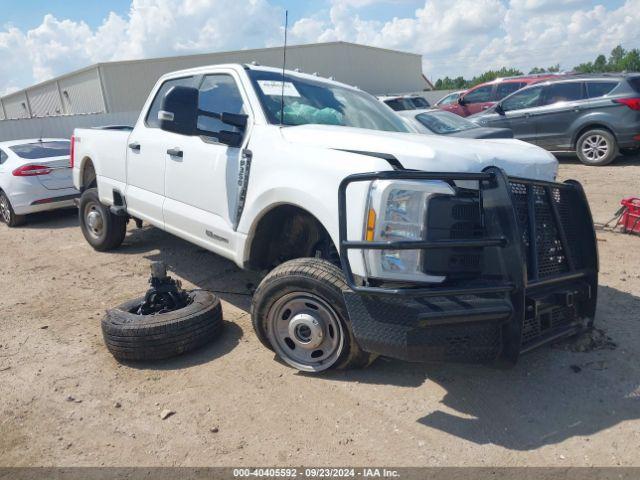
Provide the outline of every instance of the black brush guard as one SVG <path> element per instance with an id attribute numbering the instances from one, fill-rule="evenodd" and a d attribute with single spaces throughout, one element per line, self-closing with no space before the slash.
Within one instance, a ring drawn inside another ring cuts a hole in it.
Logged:
<path id="1" fill-rule="evenodd" d="M 541 345 L 576 333 L 592 324 L 596 309 L 598 264 L 596 239 L 591 213 L 583 190 L 579 182 L 554 183 L 509 177 L 499 168 L 491 167 L 480 173 L 435 173 L 401 170 L 351 175 L 342 181 L 339 188 L 339 247 L 342 266 L 349 289 L 344 294 L 355 337 L 365 351 L 411 361 L 445 360 L 450 361 L 484 362 L 502 358 L 515 362 L 520 354 Z M 352 241 L 347 239 L 346 195 L 348 186 L 355 182 L 379 180 L 440 180 L 454 186 L 456 181 L 478 181 L 475 203 L 479 206 L 480 233 L 465 238 L 453 234 L 448 238 L 385 242 Z M 442 284 L 386 283 L 382 280 L 354 278 L 347 252 L 354 250 L 417 250 L 460 258 L 470 252 L 479 269 L 471 278 L 460 278 L 452 274 Z"/>

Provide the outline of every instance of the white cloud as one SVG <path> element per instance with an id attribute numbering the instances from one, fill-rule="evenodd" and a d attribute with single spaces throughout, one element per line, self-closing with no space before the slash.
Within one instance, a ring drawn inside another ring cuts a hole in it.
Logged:
<path id="1" fill-rule="evenodd" d="M 581 0 L 426 0 L 410 16 L 393 17 L 393 6 L 407 0 L 330 0 L 329 7 L 294 22 L 290 30 L 290 43 L 342 40 L 412 51 L 423 55 L 425 72 L 428 76 L 459 75 L 471 76 L 489 68 L 511 65 L 523 69 L 560 63 L 565 69 L 592 59 L 599 53 L 608 53 L 617 43 L 631 49 L 640 46 L 640 30 L 637 25 L 640 0 L 627 0 L 618 7 L 593 6 Z M 274 5 L 271 0 L 133 0 L 126 16 L 110 13 L 98 28 L 92 28 L 85 23 L 46 15 L 38 27 L 25 31 L 9 25 L 0 30 L 0 94 L 97 62 L 232 49 L 251 48 L 280 45 L 282 37 L 282 8 Z M 371 19 L 366 8 L 382 3 L 390 18 Z"/>

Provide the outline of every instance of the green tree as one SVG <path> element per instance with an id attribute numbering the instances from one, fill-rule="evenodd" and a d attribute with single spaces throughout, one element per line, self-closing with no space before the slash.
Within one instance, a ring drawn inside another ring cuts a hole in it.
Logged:
<path id="1" fill-rule="evenodd" d="M 611 52 L 608 60 L 607 71 L 620 71 L 623 62 L 627 54 L 624 48 L 623 49 L 621 45 L 617 45 Z"/>

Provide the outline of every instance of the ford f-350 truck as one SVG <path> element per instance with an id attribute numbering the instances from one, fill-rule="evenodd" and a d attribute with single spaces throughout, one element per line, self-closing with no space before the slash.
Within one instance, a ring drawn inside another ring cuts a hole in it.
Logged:
<path id="1" fill-rule="evenodd" d="M 119 247 L 129 218 L 148 223 L 234 261 L 239 267 L 268 272 L 254 294 L 251 311 L 254 329 L 261 342 L 294 368 L 311 372 L 367 365 L 377 354 L 412 361 L 442 360 L 484 362 L 503 358 L 513 363 L 522 352 L 591 327 L 596 309 L 598 260 L 596 241 L 589 206 L 579 182 L 556 183 L 557 160 L 544 150 L 519 141 L 455 139 L 412 133 L 392 110 L 361 90 L 318 76 L 251 65 L 216 65 L 163 75 L 154 87 L 134 128 L 77 129 L 74 133 L 72 160 L 75 187 L 82 191 L 79 209 L 81 227 L 86 240 L 99 252 Z"/>

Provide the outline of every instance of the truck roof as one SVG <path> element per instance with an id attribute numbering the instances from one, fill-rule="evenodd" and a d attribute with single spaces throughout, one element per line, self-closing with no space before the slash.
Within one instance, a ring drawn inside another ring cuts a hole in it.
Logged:
<path id="1" fill-rule="evenodd" d="M 229 64 L 217 64 L 202 66 L 181 70 L 174 71 L 166 74 L 161 77 L 162 80 L 190 74 L 206 74 L 208 70 L 213 68 L 228 69 L 232 69 L 238 71 L 245 70 L 261 71 L 282 74 L 282 68 L 271 67 L 253 64 L 245 64 L 231 63 Z M 332 78 L 327 78 L 320 76 L 316 73 L 311 74 L 293 70 L 285 69 L 285 75 L 313 81 L 317 81 L 355 90 L 360 90 L 357 86 L 353 86 L 339 82 Z"/>

